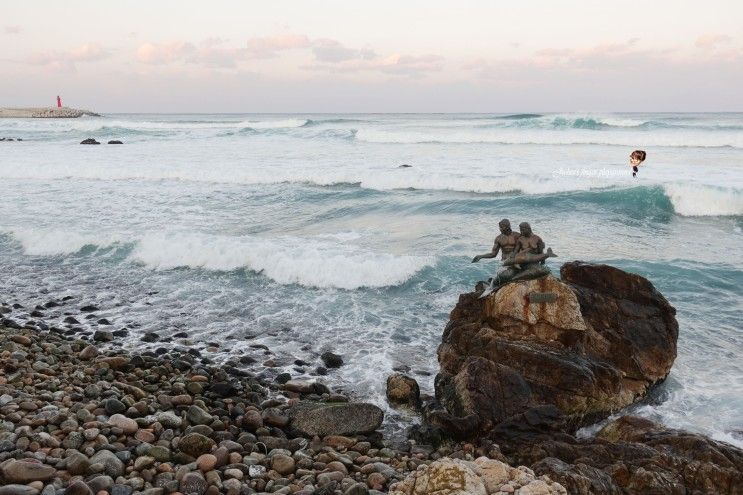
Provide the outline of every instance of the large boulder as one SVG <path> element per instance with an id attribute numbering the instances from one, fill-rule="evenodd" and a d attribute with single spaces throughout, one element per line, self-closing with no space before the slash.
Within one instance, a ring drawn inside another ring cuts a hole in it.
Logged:
<path id="1" fill-rule="evenodd" d="M 572 262 L 562 266 L 560 280 L 550 276 L 541 279 L 511 283 L 485 298 L 478 298 L 481 291 L 461 295 L 443 335 L 438 351 L 440 371 L 435 380 L 436 397 L 452 418 L 466 419 L 466 426 L 452 427 L 459 436 L 482 434 L 507 419 L 536 407 L 547 405 L 556 406 L 573 428 L 600 419 L 644 396 L 652 386 L 665 379 L 675 358 L 678 329 L 674 307 L 644 278 L 609 266 Z"/>
<path id="2" fill-rule="evenodd" d="M 291 416 L 291 426 L 299 433 L 306 436 L 316 436 L 341 435 L 346 436 L 369 433 L 378 429 L 383 422 L 384 414 L 380 408 L 372 404 L 364 403 L 332 403 L 326 404 L 306 402 L 295 407 Z"/>
<path id="3" fill-rule="evenodd" d="M 405 480 L 392 486 L 389 493 L 393 495 L 483 495 L 506 493 L 514 493 L 526 495 L 566 495 L 567 491 L 558 483 L 553 482 L 546 476 L 539 478 L 527 467 L 514 468 L 497 460 L 481 457 L 472 462 L 465 461 L 458 459 L 444 458 L 427 465 L 423 465 L 407 476 Z"/>

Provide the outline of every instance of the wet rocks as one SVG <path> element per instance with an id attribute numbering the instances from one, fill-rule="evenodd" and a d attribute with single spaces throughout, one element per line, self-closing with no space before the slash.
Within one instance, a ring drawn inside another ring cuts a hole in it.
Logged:
<path id="1" fill-rule="evenodd" d="M 114 340 L 114 337 L 112 333 L 113 332 L 101 330 L 96 330 L 93 336 L 93 340 L 97 342 L 110 342 Z"/>
<path id="2" fill-rule="evenodd" d="M 107 144 L 123 144 L 123 142 L 119 140 L 109 140 Z"/>
<path id="3" fill-rule="evenodd" d="M 344 362 L 342 357 L 339 355 L 329 351 L 327 351 L 321 354 L 321 359 L 327 368 L 338 368 L 343 365 Z"/>
<path id="4" fill-rule="evenodd" d="M 416 380 L 411 377 L 399 373 L 395 373 L 387 377 L 386 386 L 386 395 L 390 404 L 397 405 L 406 405 L 415 408 L 419 407 L 420 403 L 420 389 Z"/>
<path id="5" fill-rule="evenodd" d="M 80 142 L 80 144 L 87 145 L 98 145 L 101 143 L 99 142 L 93 138 L 87 138 Z"/>

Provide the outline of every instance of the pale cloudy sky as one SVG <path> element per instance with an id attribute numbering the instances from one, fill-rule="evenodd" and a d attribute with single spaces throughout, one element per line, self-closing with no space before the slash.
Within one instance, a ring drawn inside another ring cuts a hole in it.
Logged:
<path id="1" fill-rule="evenodd" d="M 60 93 L 67 105 L 112 112 L 460 112 L 604 111 L 743 111 L 743 0 L 672 1 L 590 0 L 455 1 L 417 0 L 336 1 L 286 0 L 244 1 L 129 0 L 118 2 L 73 0 L 57 1 L 0 0 L 0 106 L 47 105 Z"/>

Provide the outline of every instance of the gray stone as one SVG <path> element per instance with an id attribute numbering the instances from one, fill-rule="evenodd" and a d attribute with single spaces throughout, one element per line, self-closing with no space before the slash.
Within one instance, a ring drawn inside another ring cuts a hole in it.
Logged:
<path id="1" fill-rule="evenodd" d="M 65 491 L 65 495 L 93 495 L 93 491 L 91 489 L 87 484 L 80 480 L 79 480 L 70 484 Z"/>
<path id="2" fill-rule="evenodd" d="M 114 483 L 112 477 L 105 475 L 100 475 L 93 478 L 86 483 L 92 491 L 97 494 L 99 492 L 103 490 L 108 491 Z"/>
<path id="3" fill-rule="evenodd" d="M 109 476 L 115 478 L 124 474 L 125 466 L 123 462 L 113 453 L 107 450 L 101 450 L 95 454 L 90 459 L 91 465 L 99 463 L 103 465 L 103 471 Z"/>
<path id="4" fill-rule="evenodd" d="M 180 482 L 180 492 L 184 495 L 203 495 L 206 490 L 208 485 L 205 479 L 199 472 L 189 472 L 183 476 Z"/>
<path id="5" fill-rule="evenodd" d="M 195 405 L 189 407 L 187 414 L 187 418 L 189 422 L 195 425 L 208 425 L 212 423 L 214 419 L 213 416 L 203 409 Z"/>
<path id="6" fill-rule="evenodd" d="M 27 461 L 12 460 L 2 468 L 3 475 L 8 482 L 15 483 L 29 483 L 35 481 L 47 481 L 53 478 L 56 474 L 56 468 L 38 463 Z"/>
<path id="7" fill-rule="evenodd" d="M 127 409 L 126 405 L 122 403 L 122 402 L 115 398 L 110 398 L 104 401 L 104 409 L 106 410 L 107 414 L 111 415 L 120 413 L 124 413 Z"/>
<path id="8" fill-rule="evenodd" d="M 180 427 L 182 423 L 182 419 L 169 411 L 164 412 L 160 412 L 155 415 L 155 420 L 160 423 L 163 427 L 168 428 L 176 428 Z"/>
<path id="9" fill-rule="evenodd" d="M 306 436 L 353 435 L 373 432 L 381 426 L 384 416 L 383 410 L 373 404 L 363 403 L 317 404 L 307 403 L 299 406 L 295 409 L 292 419 L 292 426 Z"/>
<path id="10" fill-rule="evenodd" d="M 112 485 L 110 492 L 111 495 L 132 495 L 133 489 L 131 486 L 123 484 L 117 484 Z"/>
<path id="11" fill-rule="evenodd" d="M 214 441 L 207 437 L 198 433 L 189 433 L 181 438 L 178 444 L 178 449 L 183 452 L 193 457 L 197 457 L 205 453 L 209 453 L 214 445 Z"/>
<path id="12" fill-rule="evenodd" d="M 90 462 L 87 456 L 79 452 L 75 452 L 66 458 L 66 468 L 68 472 L 72 475 L 82 475 L 87 473 L 90 465 Z"/>

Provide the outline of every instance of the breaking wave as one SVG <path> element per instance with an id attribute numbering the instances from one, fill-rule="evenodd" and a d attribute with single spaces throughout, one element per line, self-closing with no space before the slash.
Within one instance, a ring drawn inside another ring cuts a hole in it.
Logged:
<path id="1" fill-rule="evenodd" d="M 246 269 L 265 276 L 283 285 L 295 284 L 315 288 L 334 288 L 350 290 L 362 288 L 377 288 L 401 285 L 422 269 L 433 264 L 434 258 L 373 252 L 346 243 L 357 236 L 350 234 L 335 236 L 327 235 L 314 238 L 285 237 L 277 238 L 213 235 L 195 233 L 147 234 L 136 240 L 125 240 L 123 235 L 94 234 L 42 229 L 38 230 L 15 230 L 9 233 L 22 247 L 24 254 L 39 256 L 73 255 L 88 247 L 93 250 L 115 246 L 127 251 L 127 259 L 155 270 L 168 270 L 178 268 L 203 269 L 213 271 L 231 271 Z"/>

